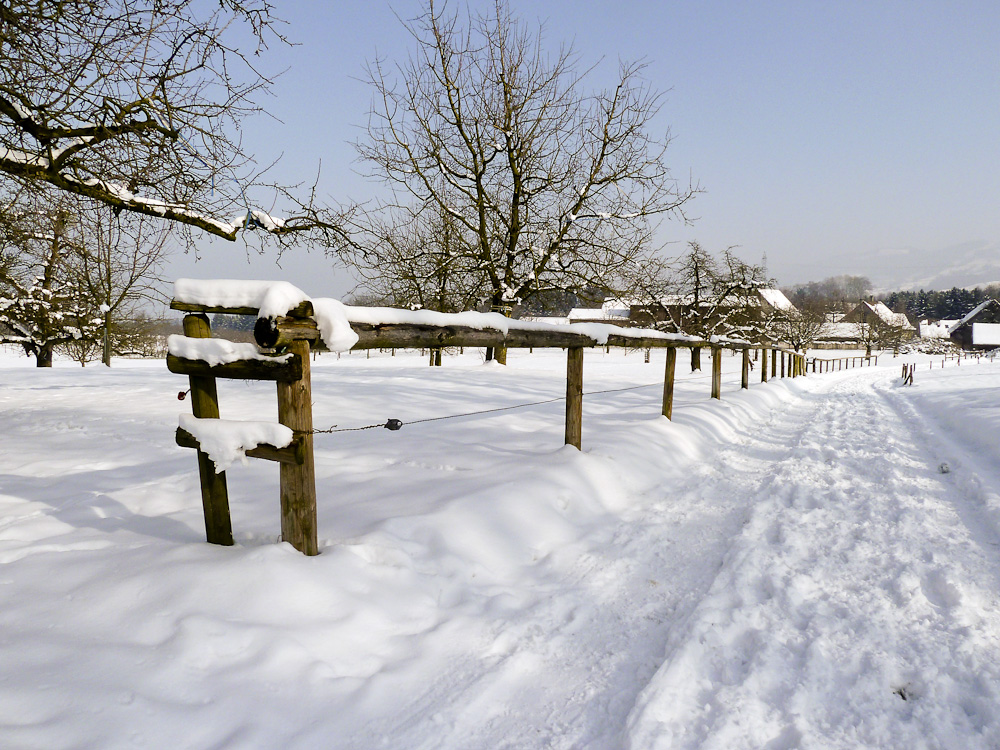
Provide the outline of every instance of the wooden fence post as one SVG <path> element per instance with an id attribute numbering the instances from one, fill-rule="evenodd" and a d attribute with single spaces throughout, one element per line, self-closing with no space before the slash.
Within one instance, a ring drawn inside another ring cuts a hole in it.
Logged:
<path id="1" fill-rule="evenodd" d="M 761 382 L 766 383 L 768 379 L 768 352 L 767 348 L 763 347 L 761 349 Z"/>
<path id="2" fill-rule="evenodd" d="M 207 542 L 227 546 L 234 544 L 229 506 L 226 477 L 224 472 L 217 472 L 213 461 L 199 449 L 197 454 Z M 191 375 L 189 379 L 193 415 L 198 418 L 220 418 L 216 380 L 212 377 Z M 193 338 L 211 338 L 211 330 L 208 318 L 204 313 L 187 314 L 183 320 L 184 335 Z"/>
<path id="3" fill-rule="evenodd" d="M 749 389 L 750 352 L 751 349 L 747 348 L 742 350 L 742 364 L 741 387 L 743 389 Z"/>
<path id="4" fill-rule="evenodd" d="M 566 420 L 565 427 L 565 445 L 571 445 L 582 450 L 582 414 L 583 392 L 583 367 L 584 349 L 580 347 L 567 348 Z"/>
<path id="5" fill-rule="evenodd" d="M 722 359 L 722 347 L 712 347 L 712 390 L 711 397 L 717 399 L 721 399 Z"/>
<path id="6" fill-rule="evenodd" d="M 778 366 L 777 362 L 778 356 L 778 350 L 772 348 L 771 353 L 771 372 L 770 374 L 771 378 L 776 378 L 778 373 Z"/>
<path id="7" fill-rule="evenodd" d="M 672 418 L 672 412 L 674 385 L 676 365 L 677 351 L 675 347 L 668 347 L 667 352 L 664 381 L 662 409 L 662 415 L 670 419 Z"/>
<path id="8" fill-rule="evenodd" d="M 303 462 L 299 464 L 280 463 L 280 494 L 282 539 L 306 555 L 318 555 L 317 523 L 312 408 L 311 379 L 308 340 L 294 340 L 287 349 L 302 360 L 302 378 L 294 382 L 277 382 L 278 421 L 292 430 L 303 439 Z"/>
<path id="9" fill-rule="evenodd" d="M 786 377 L 786 354 L 783 350 L 779 352 L 780 358 L 780 376 L 782 379 Z"/>

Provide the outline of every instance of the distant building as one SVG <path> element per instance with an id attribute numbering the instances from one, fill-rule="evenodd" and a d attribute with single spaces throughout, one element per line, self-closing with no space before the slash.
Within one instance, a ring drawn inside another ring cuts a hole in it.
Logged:
<path id="1" fill-rule="evenodd" d="M 932 322 L 927 320 L 922 320 L 918 322 L 917 328 L 918 336 L 925 339 L 950 339 L 950 329 L 960 321 L 956 320 L 940 320 Z"/>
<path id="2" fill-rule="evenodd" d="M 609 297 L 600 308 L 572 308 L 567 316 L 567 323 L 593 322 L 607 323 L 619 325 L 630 325 L 629 318 L 629 303 Z"/>
<path id="3" fill-rule="evenodd" d="M 872 300 L 861 302 L 844 315 L 835 316 L 824 325 L 812 345 L 814 348 L 831 349 L 848 349 L 897 348 L 901 342 L 910 340 L 916 335 L 917 331 L 905 314 L 892 312 L 884 303 Z"/>
<path id="4" fill-rule="evenodd" d="M 847 323 L 870 323 L 876 325 L 883 324 L 890 327 L 899 329 L 905 333 L 904 338 L 912 338 L 916 333 L 916 329 L 910 322 L 905 314 L 892 312 L 884 303 L 872 301 L 861 301 L 859 305 L 843 316 L 840 322 Z"/>
<path id="5" fill-rule="evenodd" d="M 678 330 L 684 330 L 688 321 L 697 320 L 703 324 L 713 322 L 713 318 L 727 318 L 735 314 L 750 321 L 760 320 L 772 313 L 779 312 L 794 314 L 798 312 L 791 302 L 779 289 L 765 288 L 754 288 L 735 292 L 722 299 L 707 298 L 700 301 L 696 310 L 693 295 L 676 295 L 660 298 L 653 302 L 632 302 L 629 307 L 629 318 L 633 325 L 648 327 L 670 320 Z"/>
<path id="6" fill-rule="evenodd" d="M 966 350 L 978 349 L 991 349 L 1000 347 L 1000 302 L 991 298 L 982 303 L 949 329 L 949 336 L 951 340 Z"/>

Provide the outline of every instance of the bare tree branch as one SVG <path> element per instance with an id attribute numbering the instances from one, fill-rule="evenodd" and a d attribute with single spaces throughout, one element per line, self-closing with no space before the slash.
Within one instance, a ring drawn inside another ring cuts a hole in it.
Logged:
<path id="1" fill-rule="evenodd" d="M 332 247 L 340 241 L 337 216 L 311 199 L 292 204 L 296 215 L 280 220 L 249 203 L 250 195 L 271 187 L 259 182 L 251 158 L 237 138 L 242 120 L 261 111 L 256 100 L 274 81 L 258 68 L 256 58 L 271 41 L 285 42 L 268 0 L 220 0 L 214 6 L 193 0 L 76 0 L 69 2 L 13 0 L 0 7 L 0 44 L 5 62 L 0 68 L 0 179 L 10 189 L 44 183 L 61 191 L 98 201 L 114 209 L 167 220 L 190 242 L 192 228 L 233 241 L 242 230 L 258 229 L 285 242 L 299 235 L 314 234 Z M 274 195 L 284 200 L 289 194 L 278 189 Z"/>

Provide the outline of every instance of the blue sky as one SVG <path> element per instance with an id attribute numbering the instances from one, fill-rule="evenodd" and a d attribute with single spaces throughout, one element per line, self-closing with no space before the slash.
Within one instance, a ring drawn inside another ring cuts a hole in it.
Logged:
<path id="1" fill-rule="evenodd" d="M 523 20 L 544 21 L 548 48 L 571 41 L 585 63 L 601 61 L 592 79 L 596 87 L 616 73 L 618 59 L 646 58 L 649 82 L 667 92 L 659 126 L 674 136 L 668 160 L 680 180 L 691 176 L 706 190 L 692 205 L 693 226 L 666 223 L 662 237 L 677 254 L 691 238 L 714 252 L 735 244 L 744 258 L 755 261 L 766 254 L 770 273 L 786 285 L 843 273 L 867 275 L 882 283 L 918 274 L 935 257 L 943 264 L 961 247 L 1000 252 L 1000 2 L 773 1 L 626 2 L 510 0 L 511 7 Z M 364 63 L 377 55 L 389 61 L 406 58 L 411 43 L 396 16 L 411 18 L 422 10 L 417 0 L 324 3 L 278 0 L 275 8 L 296 48 L 272 47 L 264 65 L 284 72 L 262 105 L 278 119 L 259 118 L 247 124 L 243 142 L 262 164 L 283 155 L 274 175 L 288 181 L 311 180 L 322 159 L 321 191 L 333 202 L 363 200 L 377 194 L 381 187 L 361 177 L 351 142 L 362 136 L 371 91 L 362 80 Z M 279 278 L 298 284 L 315 296 L 342 296 L 354 283 L 318 252 L 290 251 L 276 268 L 273 256 L 248 259 L 243 246 L 206 241 L 199 263 L 188 257 L 174 263 L 173 276 Z"/>

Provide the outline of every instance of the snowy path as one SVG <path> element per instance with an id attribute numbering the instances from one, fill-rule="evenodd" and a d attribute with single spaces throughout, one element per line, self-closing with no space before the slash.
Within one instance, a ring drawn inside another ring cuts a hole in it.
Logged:
<path id="1" fill-rule="evenodd" d="M 927 427 L 901 395 L 886 391 L 884 373 L 846 378 L 824 394 L 799 441 L 773 468 L 773 480 L 756 496 L 754 513 L 706 598 L 667 649 L 667 658 L 631 716 L 629 737 L 633 748 L 834 748 L 997 747 L 997 708 L 1000 695 L 1000 537 L 978 512 L 979 499 L 958 490 L 954 473 L 941 473 L 942 456 L 962 453 Z"/>
<path id="2" fill-rule="evenodd" d="M 414 700 L 393 707 L 403 718 L 386 727 L 381 720 L 343 745 L 350 748 L 381 737 L 408 737 L 412 747 L 497 748 L 614 748 L 622 745 L 622 729 L 640 690 L 653 675 L 675 622 L 683 621 L 709 589 L 732 539 L 743 525 L 760 487 L 769 483 L 772 462 L 801 436 L 813 405 L 798 402 L 758 432 L 760 425 L 740 426 L 738 438 L 700 461 L 682 482 L 652 486 L 618 522 L 561 551 L 551 563 L 531 572 L 546 591 L 526 607 L 506 607 L 490 626 L 489 660 L 454 663 Z"/>

